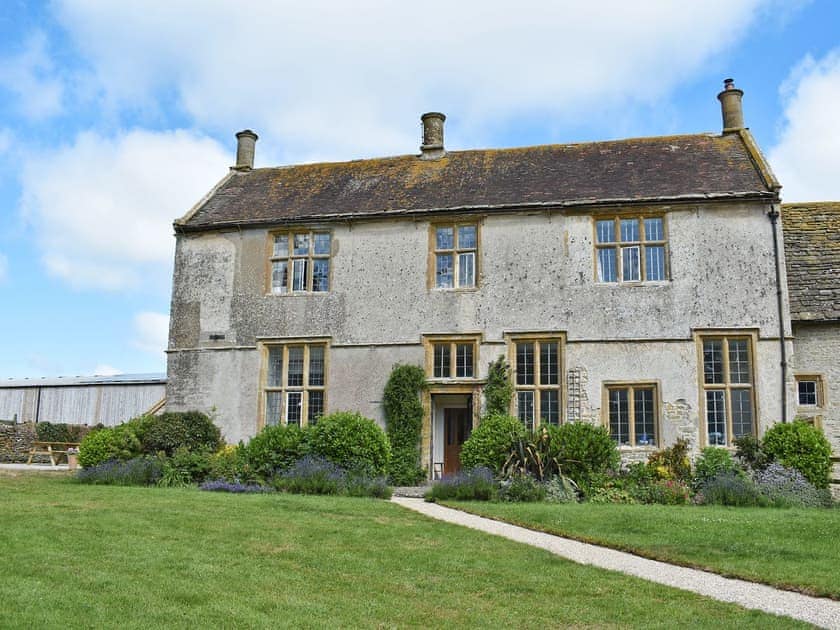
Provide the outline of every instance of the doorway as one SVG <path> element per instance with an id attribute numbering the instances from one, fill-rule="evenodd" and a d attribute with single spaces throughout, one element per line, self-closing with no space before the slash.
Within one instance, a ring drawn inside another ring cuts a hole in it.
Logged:
<path id="1" fill-rule="evenodd" d="M 460 470 L 460 457 L 462 445 L 470 436 L 474 422 L 473 413 L 473 395 L 466 393 L 432 392 L 431 397 L 431 416 L 432 424 L 430 452 L 431 457 L 430 466 L 431 479 L 438 479 L 445 475 L 451 475 Z"/>
<path id="2" fill-rule="evenodd" d="M 471 410 L 467 408 L 444 408 L 444 465 L 443 470 L 444 474 L 452 474 L 460 470 L 460 457 L 462 445 L 470 435 L 472 424 Z"/>

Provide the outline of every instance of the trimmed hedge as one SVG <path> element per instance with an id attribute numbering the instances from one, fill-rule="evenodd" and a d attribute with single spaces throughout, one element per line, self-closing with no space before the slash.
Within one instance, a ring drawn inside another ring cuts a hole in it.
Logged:
<path id="1" fill-rule="evenodd" d="M 141 438 L 143 445 L 144 453 L 154 453 L 163 452 L 170 456 L 180 449 L 185 449 L 189 451 L 216 451 L 222 443 L 220 430 L 206 414 L 196 411 L 186 412 L 169 412 L 156 416 L 145 416 L 142 421 Z"/>
<path id="2" fill-rule="evenodd" d="M 297 461 L 306 455 L 309 451 L 307 432 L 296 425 L 275 425 L 266 427 L 249 441 L 248 445 L 243 449 L 245 461 L 256 476 L 265 481 L 288 469 Z"/>
<path id="3" fill-rule="evenodd" d="M 309 427 L 308 432 L 310 452 L 319 455 L 345 469 L 354 472 L 376 477 L 386 474 L 391 452 L 386 435 L 374 421 L 354 412 L 336 412 L 320 418 L 315 426 Z"/>

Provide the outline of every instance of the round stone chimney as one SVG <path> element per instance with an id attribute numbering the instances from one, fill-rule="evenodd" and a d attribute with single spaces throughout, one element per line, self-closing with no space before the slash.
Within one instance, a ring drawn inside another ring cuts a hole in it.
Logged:
<path id="1" fill-rule="evenodd" d="M 721 104 L 723 124 L 723 133 L 733 132 L 744 128 L 744 123 L 742 107 L 742 102 L 743 91 L 735 87 L 733 79 L 729 78 L 724 80 L 724 89 L 717 96 Z"/>
<path id="2" fill-rule="evenodd" d="M 237 140 L 236 164 L 233 168 L 239 170 L 249 170 L 253 169 L 255 152 L 255 144 L 258 139 L 258 135 L 249 129 L 235 133 Z"/>
<path id="3" fill-rule="evenodd" d="M 421 120 L 423 128 L 423 142 L 421 148 L 421 159 L 439 159 L 445 155 L 444 142 L 444 122 L 446 118 L 444 114 L 437 112 L 429 112 L 421 115 Z"/>

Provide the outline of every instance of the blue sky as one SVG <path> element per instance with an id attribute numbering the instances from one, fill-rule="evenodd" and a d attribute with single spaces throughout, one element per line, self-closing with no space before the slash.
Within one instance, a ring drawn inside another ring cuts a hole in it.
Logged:
<path id="1" fill-rule="evenodd" d="M 171 224 L 220 179 L 233 162 L 234 132 L 249 127 L 258 132 L 257 166 L 414 153 L 420 141 L 419 114 L 433 110 L 447 113 L 446 144 L 449 149 L 539 144 L 721 130 L 720 111 L 715 96 L 728 76 L 744 91 L 745 119 L 784 185 L 783 198 L 792 201 L 840 199 L 840 2 L 755 0 L 558 2 L 359 2 L 262 3 L 65 0 L 45 3 L 5 0 L 0 15 L 0 378 L 164 371 L 173 246 Z"/>

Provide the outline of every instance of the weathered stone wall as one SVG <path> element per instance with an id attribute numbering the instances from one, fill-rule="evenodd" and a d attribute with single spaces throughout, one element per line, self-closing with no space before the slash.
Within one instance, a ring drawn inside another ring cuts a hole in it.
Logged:
<path id="1" fill-rule="evenodd" d="M 35 425 L 31 423 L 22 423 L 16 424 L 0 423 L 0 462 L 9 463 L 21 463 L 27 461 L 32 445 L 36 438 L 36 434 Z"/>

